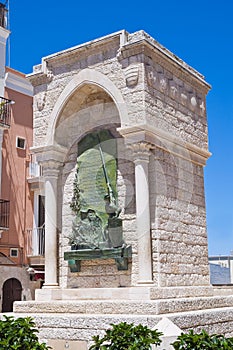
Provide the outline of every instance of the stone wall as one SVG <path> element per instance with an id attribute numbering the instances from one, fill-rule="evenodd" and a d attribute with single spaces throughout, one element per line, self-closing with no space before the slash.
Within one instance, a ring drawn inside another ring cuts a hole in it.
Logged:
<path id="1" fill-rule="evenodd" d="M 92 336 L 99 334 L 99 335 L 103 335 L 106 329 L 110 328 L 110 324 L 115 324 L 122 322 L 147 325 L 150 328 L 156 329 L 158 324 L 162 318 L 160 315 L 121 315 L 117 314 L 107 315 L 98 315 L 90 314 L 86 315 L 82 314 L 67 314 L 63 315 L 59 314 L 41 314 L 38 313 L 30 315 L 35 319 L 36 324 L 40 331 L 39 335 L 41 340 L 44 340 L 48 342 L 48 340 L 65 340 L 69 343 L 71 348 L 73 343 L 77 346 L 79 342 L 85 342 L 86 346 L 84 349 L 88 349 L 91 343 Z M 232 328 L 233 322 L 233 312 L 231 308 L 225 309 L 223 310 L 219 309 L 211 310 L 202 310 L 183 313 L 175 313 L 171 315 L 166 315 L 166 317 L 184 332 L 187 332 L 190 328 L 195 332 L 200 332 L 204 328 L 208 333 L 225 334 L 228 338 L 233 336 Z M 15 315 L 20 317 L 29 315 L 27 314 L 16 314 Z"/>
<path id="2" fill-rule="evenodd" d="M 154 278 L 159 286 L 163 287 L 167 286 L 186 285 L 209 285 L 209 276 L 207 242 L 205 207 L 203 177 L 203 171 L 202 167 L 194 164 L 189 161 L 172 154 L 165 150 L 160 150 L 156 149 L 153 154 L 154 158 L 151 162 L 150 172 L 151 186 L 151 205 L 152 237 L 154 274 Z"/>
<path id="3" fill-rule="evenodd" d="M 188 82 L 189 79 L 176 72 L 170 67 L 170 71 L 163 66 L 164 63 L 160 59 L 158 64 L 156 59 L 145 57 L 145 77 L 146 91 L 145 95 L 146 111 L 146 119 L 148 124 L 166 132 L 175 137 L 182 140 L 183 143 L 187 142 L 197 146 L 203 149 L 208 149 L 207 128 L 205 109 L 205 93 L 201 87 L 196 87 L 192 82 Z"/>

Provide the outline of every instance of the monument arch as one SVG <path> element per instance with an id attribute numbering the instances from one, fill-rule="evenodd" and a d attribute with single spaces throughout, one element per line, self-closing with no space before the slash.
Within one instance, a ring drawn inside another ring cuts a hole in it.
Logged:
<path id="1" fill-rule="evenodd" d="M 70 283 L 64 282 L 67 278 L 67 263 L 61 258 L 58 266 L 56 256 L 58 253 L 56 250 L 57 242 L 59 242 L 60 250 L 59 256 L 63 257 L 65 248 L 67 250 L 66 238 L 71 231 L 72 223 L 72 216 L 69 208 L 72 195 L 71 177 L 73 183 L 79 149 L 78 145 L 88 134 L 99 133 L 104 131 L 108 131 L 112 134 L 118 145 L 116 159 L 121 159 L 121 166 L 117 169 L 122 180 L 125 175 L 128 179 L 126 189 L 130 188 L 129 187 L 129 174 L 125 174 L 122 165 L 130 163 L 128 151 L 125 149 L 124 140 L 120 133 L 116 130 L 122 126 L 122 118 L 123 120 L 123 125 L 127 124 L 127 111 L 121 93 L 110 80 L 98 72 L 88 69 L 86 69 L 75 76 L 62 92 L 59 96 L 54 107 L 49 121 L 48 130 L 52 136 L 51 143 L 42 148 L 38 147 L 34 149 L 38 160 L 42 166 L 45 182 L 45 197 L 49 198 L 53 198 L 53 210 L 47 198 L 47 208 L 45 207 L 45 224 L 48 233 L 49 227 L 54 234 L 46 235 L 45 244 L 45 261 L 47 256 L 48 262 L 45 266 L 45 280 L 44 289 L 47 285 L 52 286 L 62 285 L 66 288 Z M 124 189 L 124 194 L 121 190 L 120 202 L 129 202 L 124 198 L 129 198 L 128 192 Z M 114 285 L 119 286 L 127 282 L 120 282 L 120 275 L 117 281 Z M 57 228 L 60 233 L 59 238 L 56 233 Z M 76 286 L 76 283 L 70 282 L 72 287 Z M 116 178 L 116 186 L 118 186 L 118 175 Z M 84 278 L 81 278 L 81 285 L 82 287 Z M 105 282 L 98 284 L 103 286 Z M 73 275 L 70 280 L 74 280 Z M 126 285 L 130 285 L 129 281 Z M 113 275 L 111 272 L 111 279 Z"/>
<path id="2" fill-rule="evenodd" d="M 182 329 L 191 328 L 197 330 L 205 321 L 212 330 L 221 332 L 224 327 L 232 334 L 231 326 L 233 300 L 228 289 L 222 297 L 210 284 L 209 275 L 204 182 L 204 167 L 209 156 L 205 100 L 210 87 L 203 76 L 162 46 L 144 31 L 129 34 L 124 30 L 44 58 L 28 77 L 34 86 L 34 153 L 43 169 L 45 200 L 45 282 L 42 289 L 37 290 L 35 302 L 15 303 L 16 312 L 44 312 L 56 314 L 53 323 L 52 338 L 56 340 L 57 334 L 67 340 L 71 332 L 66 326 L 75 319 L 76 329 L 83 331 L 85 341 L 89 341 L 100 323 L 105 325 L 122 320 L 141 322 L 155 326 L 164 314 Z M 110 153 L 98 141 L 80 153 L 81 142 L 87 142 L 103 132 L 109 132 L 117 142 L 115 177 L 111 178 L 106 162 Z M 109 201 L 107 187 L 94 186 L 101 201 L 106 192 L 106 203 L 103 210 L 84 195 L 97 180 L 106 185 L 111 182 L 117 193 L 120 210 L 114 201 Z M 122 234 L 123 239 L 116 242 L 109 235 L 111 228 Z M 94 176 L 88 180 L 92 168 L 85 168 L 89 158 L 89 150 Z M 84 314 L 89 327 L 84 329 L 84 319 L 73 314 Z M 106 211 L 105 225 L 101 224 L 101 210 Z M 64 315 L 56 316 L 65 311 L 65 329 L 57 321 L 64 322 Z M 228 309 L 226 315 L 220 310 L 223 306 Z M 105 180 L 100 180 L 99 174 L 104 175 Z M 82 186 L 73 186 L 82 180 Z M 73 198 L 78 200 L 71 208 Z M 98 315 L 98 325 L 93 315 Z M 78 340 L 80 332 L 73 336 Z M 79 173 L 81 165 L 83 173 Z"/>
<path id="3" fill-rule="evenodd" d="M 61 112 L 72 97 L 76 94 L 78 90 L 86 86 L 90 85 L 94 89 L 101 90 L 105 92 L 109 97 L 117 109 L 121 123 L 121 125 L 129 125 L 128 114 L 126 104 L 124 100 L 120 91 L 112 81 L 105 75 L 93 69 L 85 68 L 87 69 L 82 70 L 76 75 L 72 79 L 67 85 L 61 93 L 57 100 L 50 117 L 49 124 L 47 132 L 47 144 L 53 144 L 55 132 L 57 125 Z"/>

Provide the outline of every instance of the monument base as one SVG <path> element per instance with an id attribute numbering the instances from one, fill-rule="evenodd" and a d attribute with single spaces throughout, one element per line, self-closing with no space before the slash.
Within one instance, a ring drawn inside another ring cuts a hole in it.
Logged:
<path id="1" fill-rule="evenodd" d="M 123 300 L 127 301 L 140 300 L 147 301 L 149 300 L 172 299 L 198 297 L 212 297 L 221 295 L 222 296 L 232 295 L 232 288 L 225 288 L 221 287 L 220 289 L 209 286 L 193 286 L 171 287 L 140 286 L 139 286 L 140 285 L 132 287 L 106 288 L 72 288 L 68 289 L 56 288 L 47 288 L 37 289 L 35 293 L 35 300 L 39 302 L 42 301 L 55 301 L 59 300 L 66 301 L 76 300 L 74 301 L 89 300 Z"/>
<path id="2" fill-rule="evenodd" d="M 166 317 L 182 330 L 193 329 L 199 332 L 203 327 L 209 332 L 222 333 L 228 336 L 233 336 L 233 297 L 231 288 L 220 289 L 216 289 L 210 286 L 202 287 L 170 287 L 165 288 L 149 287 L 109 288 L 52 289 L 42 289 L 36 291 L 36 301 L 20 301 L 14 303 L 14 312 L 16 316 L 32 315 L 40 331 L 40 336 L 42 340 L 60 339 L 90 342 L 92 336 L 109 327 L 111 323 L 118 323 L 122 321 L 145 324 L 152 328 L 156 328 L 156 324 L 160 321 L 162 317 Z"/>
<path id="3" fill-rule="evenodd" d="M 30 302 L 16 302 L 14 308 L 14 313 L 15 317 L 32 316 L 39 330 L 39 335 L 40 339 L 50 344 L 58 342 L 64 343 L 67 342 L 70 347 L 78 342 L 82 343 L 82 349 L 88 349 L 93 335 L 100 334 L 113 323 L 123 322 L 146 325 L 151 328 L 157 328 L 157 324 L 165 317 L 172 322 L 184 332 L 191 328 L 195 332 L 199 332 L 203 329 L 210 333 L 219 333 L 229 336 L 233 336 L 233 298 L 229 296 L 225 297 L 187 298 L 177 300 L 173 299 L 164 299 L 165 304 L 161 304 L 161 300 L 150 301 L 125 301 L 121 300 L 115 301 L 86 300 L 74 301 Z M 184 310 L 178 312 L 177 309 Z M 166 311 L 168 309 L 168 313 L 162 313 Z M 229 306 L 222 307 L 224 304 Z M 54 347 L 55 350 L 59 348 Z"/>
<path id="4" fill-rule="evenodd" d="M 40 300 L 23 302 L 15 302 L 14 307 L 14 312 L 35 313 L 57 313 L 94 314 L 113 314 L 150 315 L 157 315 L 178 312 L 182 312 L 221 308 L 226 307 L 233 307 L 233 295 L 217 296 L 212 295 L 206 296 L 200 294 L 199 296 L 188 296 L 152 299 L 155 295 L 151 293 L 150 288 L 142 287 L 139 287 L 130 289 L 131 288 L 105 289 L 102 293 L 102 297 L 97 298 L 96 290 L 91 294 L 88 295 L 86 289 L 74 290 L 67 290 L 61 293 L 61 290 L 51 290 L 50 299 L 46 289 L 43 300 L 42 296 L 43 292 L 40 296 Z M 136 289 L 142 289 L 139 291 Z"/>

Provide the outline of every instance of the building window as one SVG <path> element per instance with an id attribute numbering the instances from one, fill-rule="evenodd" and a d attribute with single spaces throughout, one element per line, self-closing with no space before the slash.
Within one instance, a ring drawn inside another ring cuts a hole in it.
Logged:
<path id="1" fill-rule="evenodd" d="M 24 138 L 20 137 L 17 136 L 16 141 L 16 147 L 21 149 L 25 149 L 26 141 Z"/>
<path id="2" fill-rule="evenodd" d="M 11 248 L 10 251 L 10 257 L 14 257 L 14 258 L 18 257 L 18 249 L 16 248 Z"/>

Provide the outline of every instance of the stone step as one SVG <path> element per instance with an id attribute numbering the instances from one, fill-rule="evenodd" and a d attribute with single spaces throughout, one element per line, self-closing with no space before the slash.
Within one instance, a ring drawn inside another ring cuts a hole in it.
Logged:
<path id="1" fill-rule="evenodd" d="M 212 309 L 226 307 L 233 307 L 233 296 L 213 296 L 211 297 L 179 298 L 169 299 L 149 300 L 147 301 L 133 300 L 69 300 L 41 301 L 24 301 L 14 302 L 14 312 L 31 313 L 61 313 L 94 314 L 123 314 L 146 315 L 154 315 L 167 314 L 171 313 L 197 310 Z"/>
<path id="2" fill-rule="evenodd" d="M 39 301 L 66 300 L 152 300 L 176 298 L 203 297 L 208 297 L 221 294 L 222 295 L 232 295 L 232 289 L 225 289 L 217 290 L 210 286 L 182 287 L 165 287 L 161 288 L 152 286 L 151 287 L 145 286 L 135 287 L 113 288 L 80 288 L 64 289 L 60 288 L 50 289 L 40 289 L 36 290 L 36 300 Z"/>
<path id="3" fill-rule="evenodd" d="M 25 313 L 20 312 L 10 313 L 7 314 L 8 316 L 23 317 L 31 316 L 39 329 L 39 335 L 41 340 L 44 341 L 49 339 L 62 340 L 66 339 L 70 341 L 80 340 L 90 343 L 92 336 L 102 333 L 104 329 L 110 328 L 112 324 L 116 324 L 123 322 L 146 325 L 152 329 L 156 329 L 158 324 L 165 315 L 137 315 L 133 313 L 129 314 L 85 314 L 69 313 L 67 309 L 64 308 L 62 313 L 49 313 L 38 312 L 40 305 L 37 305 L 37 310 L 30 309 L 30 313 L 28 313 L 29 307 Z M 224 307 L 226 308 L 220 308 L 173 313 L 167 314 L 166 317 L 170 320 L 184 332 L 192 328 L 196 332 L 200 332 L 201 328 L 209 332 L 220 334 L 225 334 L 229 337 L 233 336 L 233 307 Z M 0 318 L 2 318 L 1 313 Z"/>

